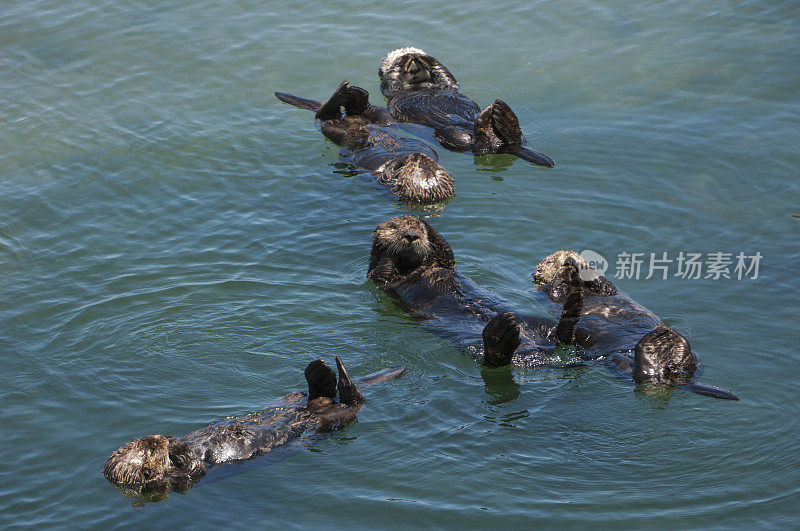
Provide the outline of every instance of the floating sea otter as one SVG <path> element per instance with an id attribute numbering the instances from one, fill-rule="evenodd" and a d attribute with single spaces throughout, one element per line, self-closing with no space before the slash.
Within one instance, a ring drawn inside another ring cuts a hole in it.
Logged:
<path id="1" fill-rule="evenodd" d="M 730 391 L 691 382 L 698 368 L 698 361 L 685 338 L 667 327 L 653 314 L 616 290 L 612 283 L 603 277 L 585 279 L 585 262 L 575 253 L 557 253 L 542 261 L 534 275 L 539 286 L 553 301 L 553 315 L 559 315 L 558 324 L 547 318 L 517 318 L 515 314 L 504 310 L 497 298 L 457 273 L 452 250 L 442 236 L 423 221 L 410 216 L 403 216 L 380 224 L 375 228 L 368 274 L 380 288 L 397 298 L 411 313 L 424 319 L 439 332 L 454 339 L 482 328 L 485 362 L 489 366 L 559 364 L 552 353 L 556 344 L 573 344 L 582 348 L 572 363 L 601 358 L 609 360 L 616 372 L 632 376 L 634 382 L 670 385 L 696 393 L 718 398 L 737 399 Z M 635 353 L 633 360 L 628 354 L 632 349 Z"/>
<path id="2" fill-rule="evenodd" d="M 356 417 L 365 399 L 359 390 L 394 378 L 405 372 L 403 367 L 388 368 L 352 382 L 339 356 L 335 359 L 339 373 L 338 386 L 335 372 L 321 360 L 312 361 L 305 370 L 309 393 L 292 393 L 285 396 L 278 405 L 256 413 L 216 422 L 179 438 L 160 435 L 152 435 L 130 442 L 114 452 L 107 461 L 103 470 L 103 475 L 118 487 L 129 492 L 167 495 L 171 491 L 186 491 L 205 475 L 207 469 L 220 464 L 248 459 L 263 454 L 308 432 L 329 432 L 340 428 Z M 335 401 L 338 389 L 339 402 Z"/>
<path id="3" fill-rule="evenodd" d="M 373 172 L 379 183 L 386 186 L 403 200 L 428 204 L 442 201 L 454 195 L 454 183 L 452 177 L 438 162 L 438 155 L 426 142 L 402 136 L 382 127 L 394 122 L 387 111 L 369 104 L 367 91 L 361 88 L 349 86 L 346 79 L 325 103 L 278 92 L 274 93 L 280 100 L 298 107 L 316 111 L 316 118 L 324 135 L 343 147 L 342 156 L 344 161 L 356 167 Z"/>
<path id="4" fill-rule="evenodd" d="M 554 163 L 550 157 L 522 146 L 524 140 L 518 119 L 507 104 L 498 99 L 482 110 L 474 101 L 459 92 L 459 86 L 455 78 L 441 62 L 418 48 L 401 48 L 391 52 L 383 59 L 379 69 L 382 93 L 389 99 L 388 106 L 391 115 L 399 122 L 409 122 L 434 128 L 434 137 L 446 148 L 457 151 L 470 151 L 476 155 L 495 153 L 509 153 L 538 165 L 553 167 Z"/>
<path id="5" fill-rule="evenodd" d="M 606 359 L 614 369 L 631 375 L 637 384 L 648 383 L 671 385 L 699 394 L 718 398 L 738 400 L 734 393 L 712 386 L 692 382 L 700 367 L 698 359 L 684 336 L 668 327 L 652 312 L 617 290 L 613 283 L 592 269 L 580 255 L 573 251 L 559 251 L 547 257 L 538 264 L 533 276 L 537 288 L 545 294 L 552 303 L 552 312 L 557 315 L 563 304 L 571 305 L 567 297 L 574 296 L 576 284 L 583 293 L 581 310 L 576 329 L 576 341 L 585 349 L 584 353 L 589 357 Z M 571 282 L 565 282 L 564 268 L 576 270 Z M 509 320 L 501 333 L 509 334 L 508 328 L 515 326 Z"/>
<path id="6" fill-rule="evenodd" d="M 425 320 L 437 332 L 450 339 L 463 341 L 467 336 L 479 337 L 489 321 L 504 309 L 505 304 L 496 297 L 457 272 L 452 249 L 442 236 L 424 221 L 412 216 L 401 216 L 379 224 L 374 231 L 372 248 L 367 276 L 375 282 L 379 288 L 397 298 L 410 313 Z M 506 337 L 501 331 L 494 335 L 491 328 L 484 334 L 484 364 L 491 366 L 512 363 L 516 365 L 534 366 L 554 364 L 563 366 L 566 362 L 554 353 L 558 344 L 574 342 L 574 325 L 580 313 L 582 290 L 575 290 L 562 312 L 559 324 L 546 317 L 532 317 L 524 319 L 515 337 Z M 573 357 L 571 362 L 581 362 L 578 358 Z"/>

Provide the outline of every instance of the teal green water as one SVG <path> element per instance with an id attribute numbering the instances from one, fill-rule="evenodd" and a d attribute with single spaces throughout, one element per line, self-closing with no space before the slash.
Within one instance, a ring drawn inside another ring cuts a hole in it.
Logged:
<path id="1" fill-rule="evenodd" d="M 0 526 L 75 527 L 159 526 L 398 527 L 793 527 L 800 526 L 797 381 L 800 377 L 797 325 L 800 131 L 800 10 L 794 2 L 503 1 L 494 3 L 365 2 L 355 9 L 325 3 L 43 1 L 4 1 L 0 23 L 0 329 Z M 600 364 L 566 370 L 513 369 L 513 384 L 412 320 L 364 279 L 373 226 L 408 210 L 389 194 L 338 166 L 338 147 L 321 137 L 309 113 L 278 102 L 274 90 L 323 99 L 346 77 L 381 103 L 376 69 L 385 53 L 405 44 L 423 48 L 449 66 L 465 93 L 483 106 L 500 97 L 515 110 L 531 146 L 556 159 L 552 171 L 507 156 L 481 157 L 437 150 L 456 182 L 456 196 L 446 207 L 423 214 L 452 244 L 460 271 L 530 312 L 533 302 L 530 274 L 539 260 L 556 249 L 591 249 L 612 260 L 621 252 L 762 253 L 758 279 L 619 279 L 619 287 L 688 335 L 706 367 L 701 381 L 734 390 L 742 402 L 721 401 L 677 391 L 654 396 L 616 378 Z M 217 469 L 187 494 L 135 508 L 100 474 L 107 455 L 127 441 L 150 433 L 183 434 L 213 420 L 259 409 L 287 392 L 303 388 L 302 368 L 313 358 L 342 355 L 354 376 L 402 363 L 409 371 L 394 382 L 370 389 L 357 423 L 290 454 Z"/>

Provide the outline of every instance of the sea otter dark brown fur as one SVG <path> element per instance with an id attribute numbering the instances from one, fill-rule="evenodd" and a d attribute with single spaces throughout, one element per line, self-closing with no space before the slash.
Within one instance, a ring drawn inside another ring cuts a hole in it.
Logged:
<path id="1" fill-rule="evenodd" d="M 438 154 L 423 141 L 405 137 L 385 127 L 394 121 L 386 110 L 369 104 L 367 91 L 358 87 L 351 87 L 345 80 L 325 103 L 277 92 L 274 94 L 282 101 L 300 107 L 316 111 L 316 118 L 324 135 L 343 147 L 342 159 L 353 166 L 373 173 L 379 183 L 388 187 L 392 193 L 406 201 L 426 204 L 439 202 L 449 198 L 454 194 L 454 182 L 451 176 L 438 162 Z"/>
<path id="2" fill-rule="evenodd" d="M 508 306 L 496 296 L 482 288 L 457 272 L 453 252 L 446 240 L 426 222 L 413 216 L 401 216 L 377 225 L 373 234 L 373 242 L 367 276 L 382 290 L 397 298 L 410 313 L 425 320 L 434 331 L 457 342 L 469 341 L 480 337 L 488 322 Z M 563 364 L 563 360 L 554 355 L 556 344 L 571 341 L 573 334 L 568 325 L 560 326 L 547 317 L 521 319 L 522 326 L 512 349 L 500 338 L 493 342 L 491 334 L 484 335 L 485 343 L 484 363 L 492 366 L 510 363 L 499 358 L 507 356 L 512 364 L 531 366 L 549 364 Z M 574 309 L 568 304 L 564 316 L 574 315 Z"/>
<path id="3" fill-rule="evenodd" d="M 338 385 L 334 372 L 321 360 L 312 361 L 305 370 L 309 393 L 292 393 L 285 396 L 278 405 L 256 413 L 216 422 L 179 438 L 160 435 L 152 435 L 132 441 L 115 451 L 108 459 L 103 470 L 104 476 L 121 489 L 138 493 L 154 493 L 167 495 L 171 490 L 186 491 L 205 475 L 207 469 L 228 462 L 245 460 L 265 453 L 307 432 L 328 432 L 339 428 L 355 418 L 364 401 L 359 389 L 397 377 L 405 370 L 401 367 L 386 369 L 354 381 L 349 376 L 338 355 L 336 361 L 339 373 Z"/>
<path id="4" fill-rule="evenodd" d="M 550 157 L 522 146 L 524 140 L 518 119 L 507 104 L 498 99 L 482 110 L 474 101 L 459 92 L 459 86 L 455 78 L 441 62 L 418 48 L 402 48 L 390 52 L 382 61 L 379 70 L 382 93 L 389 99 L 388 106 L 390 113 L 397 121 L 415 123 L 433 128 L 435 137 L 445 148 L 457 151 L 470 151 L 477 156 L 492 153 L 509 153 L 539 165 L 553 167 L 554 163 Z"/>
<path id="5" fill-rule="evenodd" d="M 699 360 L 692 351 L 686 338 L 676 331 L 664 325 L 655 314 L 626 295 L 618 291 L 612 282 L 592 269 L 579 253 L 572 251 L 559 251 L 548 256 L 540 262 L 532 276 L 538 289 L 547 295 L 552 304 L 553 314 L 559 314 L 567 293 L 573 292 L 575 286 L 579 285 L 583 295 L 582 309 L 576 327 L 576 336 L 589 357 L 606 359 L 614 367 L 630 374 L 637 384 L 650 383 L 676 386 L 700 394 L 721 398 L 739 400 L 732 392 L 711 386 L 691 383 L 699 368 Z M 565 268 L 578 268 L 577 282 L 565 286 L 563 281 Z"/>

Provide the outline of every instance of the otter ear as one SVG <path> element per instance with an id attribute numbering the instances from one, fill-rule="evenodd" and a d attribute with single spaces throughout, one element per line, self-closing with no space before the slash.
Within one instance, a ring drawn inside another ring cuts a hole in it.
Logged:
<path id="1" fill-rule="evenodd" d="M 443 237 L 443 236 L 434 229 L 426 222 L 421 220 L 426 229 L 428 239 L 432 246 L 435 260 L 439 266 L 448 269 L 455 269 L 455 261 L 452 249 L 447 241 Z"/>

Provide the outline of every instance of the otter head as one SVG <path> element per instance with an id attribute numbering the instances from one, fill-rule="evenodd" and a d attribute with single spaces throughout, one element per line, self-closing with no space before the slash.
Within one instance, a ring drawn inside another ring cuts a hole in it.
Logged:
<path id="1" fill-rule="evenodd" d="M 440 267 L 448 269 L 455 269 L 455 262 L 451 248 L 441 235 L 421 219 L 407 215 L 394 218 L 378 225 L 374 230 L 368 277 L 386 280 L 404 277 L 420 267 Z"/>
<path id="2" fill-rule="evenodd" d="M 202 464 L 188 444 L 173 437 L 167 437 L 160 435 L 151 435 L 128 443 L 114 452 L 107 461 L 103 470 L 104 476 L 119 487 L 150 491 L 187 490 L 193 483 L 193 479 L 201 477 L 206 472 Z"/>
<path id="3" fill-rule="evenodd" d="M 592 268 L 586 260 L 578 252 L 562 250 L 549 255 L 538 264 L 536 270 L 532 275 L 535 284 L 539 290 L 544 290 L 555 281 L 562 277 L 565 266 L 570 258 L 577 265 L 584 290 L 599 295 L 616 295 L 618 292 L 614 284 Z"/>
<path id="4" fill-rule="evenodd" d="M 697 359 L 692 352 L 688 341 L 684 336 L 668 327 L 662 325 L 653 329 L 638 342 L 635 348 L 634 367 L 633 375 L 635 383 L 652 383 L 674 385 L 686 384 L 694 375 L 697 369 Z"/>
<path id="5" fill-rule="evenodd" d="M 420 49 L 408 47 L 394 50 L 383 59 L 379 68 L 379 76 L 381 80 L 381 90 L 385 96 L 390 97 L 398 92 L 428 89 L 458 89 L 458 84 L 455 78 L 443 64 Z"/>
<path id="6" fill-rule="evenodd" d="M 454 181 L 448 172 L 437 162 L 427 155 L 422 153 L 412 153 L 394 160 L 386 166 L 380 178 L 380 182 L 391 187 L 392 193 L 407 201 L 423 203 L 432 203 L 439 202 L 451 197 L 454 193 Z"/>

